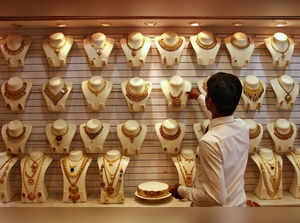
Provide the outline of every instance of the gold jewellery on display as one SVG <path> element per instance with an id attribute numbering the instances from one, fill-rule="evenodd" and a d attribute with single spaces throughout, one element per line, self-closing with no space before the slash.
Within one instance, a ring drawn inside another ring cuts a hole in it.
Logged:
<path id="1" fill-rule="evenodd" d="M 259 86 L 258 88 L 254 90 L 249 88 L 245 82 L 243 85 L 243 92 L 250 100 L 254 102 L 258 101 L 264 92 L 264 87 L 261 81 L 259 81 Z"/>
<path id="2" fill-rule="evenodd" d="M 168 135 L 168 134 L 164 132 L 162 124 L 160 127 L 160 134 L 164 139 L 169 140 L 175 140 L 180 136 L 181 132 L 181 128 L 179 127 L 178 126 L 177 132 L 173 135 Z"/>
<path id="3" fill-rule="evenodd" d="M 148 93 L 148 85 L 146 84 L 144 84 L 144 91 L 140 94 L 133 93 L 131 89 L 130 88 L 129 84 L 127 82 L 126 87 L 126 97 L 130 99 L 130 100 L 135 102 L 139 102 L 145 99 L 146 97 L 147 99 Z"/>
<path id="4" fill-rule="evenodd" d="M 268 195 L 272 198 L 274 198 L 277 194 L 280 188 L 282 170 L 280 162 L 275 154 L 273 154 L 273 157 L 271 161 L 267 161 L 258 153 L 259 160 L 259 164 L 261 169 L 261 171 L 263 178 L 264 184 L 266 188 Z M 268 181 L 266 174 L 266 170 L 267 171 L 269 175 L 269 179 L 271 183 L 272 187 L 272 190 L 269 186 Z M 272 175 L 272 171 L 274 172 Z"/>
<path id="5" fill-rule="evenodd" d="M 106 43 L 103 44 L 103 46 L 99 47 L 96 46 L 90 38 L 89 41 L 93 49 L 95 49 L 96 52 L 98 56 L 101 56 L 104 49 L 105 49 L 106 45 Z"/>
<path id="6" fill-rule="evenodd" d="M 76 172 L 74 172 L 76 166 L 72 166 L 70 165 L 70 161 L 73 161 L 69 158 L 66 158 L 62 160 L 62 164 L 64 173 L 70 185 L 69 188 L 69 199 L 72 200 L 73 203 L 76 203 L 80 198 L 79 188 L 77 185 L 78 182 L 81 176 L 83 171 L 85 168 L 88 161 L 88 159 L 87 157 L 83 157 L 79 160 L 77 160 L 72 162 L 80 162 L 81 160 L 81 164 L 79 168 Z M 67 163 L 69 163 L 70 168 L 70 172 L 67 167 Z"/>
<path id="7" fill-rule="evenodd" d="M 16 140 L 21 138 L 25 135 L 26 129 L 26 128 L 24 125 L 22 133 L 18 136 L 14 136 L 10 135 L 8 128 L 6 129 L 6 133 L 7 137 L 13 140 Z"/>
<path id="8" fill-rule="evenodd" d="M 196 38 L 196 42 L 199 47 L 203 49 L 208 50 L 214 48 L 216 46 L 217 42 L 216 38 L 215 37 L 212 43 L 207 45 L 202 43 L 199 39 L 200 38 Z"/>
<path id="9" fill-rule="evenodd" d="M 236 39 L 232 36 L 230 39 L 231 44 L 235 47 L 239 49 L 244 49 L 249 47 L 251 43 L 249 36 L 247 36 L 247 45 L 243 46 L 236 45 L 233 40 L 234 39 Z"/>
<path id="10" fill-rule="evenodd" d="M 293 82 L 293 84 L 292 88 L 288 91 L 285 89 L 280 80 L 281 79 L 277 79 L 277 81 L 282 90 L 286 93 L 285 97 L 284 97 L 286 102 L 288 103 L 292 100 L 292 96 L 290 95 L 292 91 L 293 91 L 295 86 L 295 82 Z"/>
<path id="11" fill-rule="evenodd" d="M 193 185 L 193 172 L 195 167 L 195 163 L 192 167 L 190 171 L 187 171 L 186 167 L 185 166 L 182 161 L 181 157 L 183 157 L 185 161 L 188 161 L 189 163 L 195 161 L 195 159 L 187 159 L 183 156 L 181 154 L 177 156 L 177 159 L 179 166 L 180 171 L 183 178 L 186 186 L 188 187 L 192 187 Z"/>
<path id="12" fill-rule="evenodd" d="M 31 156 L 26 157 L 24 162 L 22 178 L 23 183 L 25 190 L 26 191 L 28 200 L 33 201 L 36 199 L 36 192 L 39 182 L 40 175 L 42 170 L 43 164 L 46 158 L 46 157 L 44 154 L 40 159 L 36 161 L 31 158 Z M 32 162 L 30 166 L 31 170 L 31 174 L 30 174 L 26 171 L 28 164 L 29 160 L 33 161 Z M 33 189 L 34 190 L 30 192 L 27 184 L 34 187 Z M 40 197 L 42 196 L 41 192 L 38 192 L 37 196 Z M 24 193 L 22 195 L 25 199 L 26 194 Z M 36 176 L 36 178 L 34 181 L 34 177 Z M 36 175 L 37 173 L 37 177 Z M 25 178 L 26 176 L 26 180 Z"/>
<path id="13" fill-rule="evenodd" d="M 291 42 L 290 38 L 288 38 L 288 45 L 286 49 L 284 50 L 280 50 L 276 45 L 274 42 L 273 37 L 271 40 L 271 45 L 272 47 L 276 52 L 281 54 L 282 59 L 285 59 L 286 54 L 290 48 Z"/>
<path id="14" fill-rule="evenodd" d="M 259 136 L 261 132 L 261 128 L 259 124 L 258 125 L 257 123 L 256 128 L 254 132 L 249 131 L 249 137 L 250 139 L 254 139 L 258 137 Z"/>
<path id="15" fill-rule="evenodd" d="M 105 89 L 107 85 L 107 81 L 105 80 L 104 79 L 104 83 L 102 87 L 100 88 L 102 89 L 96 90 L 92 88 L 89 81 L 88 82 L 87 84 L 88 90 L 96 96 L 97 96 L 102 93 L 104 89 Z"/>
<path id="16" fill-rule="evenodd" d="M 46 86 L 44 91 L 45 93 L 50 99 L 53 103 L 54 105 L 58 105 L 56 104 L 67 94 L 68 90 L 68 89 L 66 84 L 63 85 L 65 86 L 61 89 L 60 90 L 56 95 L 52 93 L 50 89 L 49 88 L 48 83 L 47 86 Z"/>
<path id="17" fill-rule="evenodd" d="M 8 45 L 7 44 L 6 42 L 3 46 L 3 47 L 7 54 L 11 55 L 15 55 L 14 56 L 19 54 L 24 50 L 26 43 L 26 42 L 24 39 L 21 43 L 20 47 L 18 49 L 14 50 L 9 49 Z"/>
<path id="18" fill-rule="evenodd" d="M 69 126 L 67 126 L 67 128 L 64 133 L 59 135 L 57 134 L 56 133 L 53 127 L 53 125 L 51 125 L 51 131 L 52 133 L 55 137 L 55 139 L 58 146 L 62 141 L 64 136 L 68 133 L 69 129 Z"/>
<path id="19" fill-rule="evenodd" d="M 93 133 L 88 132 L 87 127 L 86 125 L 84 128 L 85 132 L 87 136 L 88 136 L 90 140 L 94 140 L 99 134 L 100 136 L 100 132 L 101 133 L 103 129 L 103 124 L 101 127 L 97 132 Z"/>
<path id="20" fill-rule="evenodd" d="M 135 138 L 137 138 L 140 134 L 142 130 L 142 126 L 140 124 L 138 130 L 138 132 L 137 133 L 133 135 L 126 133 L 125 125 L 123 124 L 121 128 L 121 130 L 124 136 L 128 138 L 129 138 L 131 143 L 134 143 Z"/>
<path id="21" fill-rule="evenodd" d="M 183 91 L 181 91 L 177 96 L 173 96 L 171 92 L 169 92 L 169 95 L 172 101 L 172 105 L 175 107 L 180 107 L 181 105 L 181 101 L 180 99 L 183 94 Z"/>
<path id="22" fill-rule="evenodd" d="M 274 132 L 274 135 L 281 140 L 287 140 L 291 138 L 294 133 L 294 130 L 292 124 L 290 124 L 290 128 L 288 133 L 283 134 L 278 131 L 277 127 L 274 126 L 273 128 Z"/>
<path id="23" fill-rule="evenodd" d="M 132 57 L 135 57 L 137 53 L 137 51 L 141 50 L 143 47 L 145 43 L 145 38 L 143 38 L 143 42 L 142 42 L 141 46 L 137 47 L 138 48 L 131 47 L 129 43 L 128 39 L 127 37 L 126 45 L 127 43 L 127 47 L 131 50 Z"/>
<path id="24" fill-rule="evenodd" d="M 58 57 L 59 54 L 61 49 L 65 46 L 67 41 L 66 40 L 65 38 L 64 38 L 62 43 L 58 46 L 54 46 L 52 45 L 50 40 L 47 40 L 47 45 L 51 46 L 49 47 L 52 48 Z"/>
<path id="25" fill-rule="evenodd" d="M 21 98 L 26 94 L 26 90 L 27 84 L 28 83 L 24 82 L 21 88 L 15 91 L 12 91 L 8 89 L 8 83 L 5 84 L 5 94 L 3 95 L 9 99 L 13 100 L 17 100 Z"/>
<path id="26" fill-rule="evenodd" d="M 181 38 L 180 37 L 176 44 L 172 45 L 168 45 L 163 39 L 159 40 L 159 44 L 164 50 L 171 51 L 175 51 L 179 49 L 182 45 L 183 43 L 183 39 Z"/>
<path id="27" fill-rule="evenodd" d="M 300 159 L 296 157 L 296 155 L 292 152 L 288 153 L 292 156 L 299 170 L 300 170 Z"/>
<path id="28" fill-rule="evenodd" d="M 13 158 L 14 157 L 9 157 L 0 167 L 0 171 L 4 168 L 2 175 L 0 177 L 0 184 L 3 184 L 5 180 L 5 177 L 7 177 L 7 172 L 11 162 L 12 162 Z"/>

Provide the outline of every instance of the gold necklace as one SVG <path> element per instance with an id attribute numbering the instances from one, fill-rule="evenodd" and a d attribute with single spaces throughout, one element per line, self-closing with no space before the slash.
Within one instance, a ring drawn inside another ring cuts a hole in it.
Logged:
<path id="1" fill-rule="evenodd" d="M 3 179 L 7 176 L 7 172 L 11 162 L 12 162 L 13 158 L 14 157 L 10 157 L 1 165 L 0 170 L 2 170 L 5 166 L 5 168 L 0 178 L 0 184 L 3 184 L 5 179 Z"/>
<path id="2" fill-rule="evenodd" d="M 66 42 L 67 42 L 65 38 L 64 39 L 61 45 L 57 46 L 54 46 L 52 45 L 50 40 L 48 38 L 47 41 L 48 44 L 47 45 L 51 47 L 49 48 L 52 48 L 56 54 L 58 56 L 60 52 L 61 49 L 65 46 Z"/>
<path id="3" fill-rule="evenodd" d="M 95 139 L 102 131 L 103 129 L 103 124 L 101 127 L 97 132 L 93 133 L 88 132 L 86 124 L 84 128 L 86 134 L 89 138 L 91 140 Z"/>
<path id="4" fill-rule="evenodd" d="M 247 35 L 247 45 L 245 46 L 240 46 L 236 45 L 233 41 L 233 38 L 231 37 L 230 41 L 233 46 L 239 49 L 244 49 L 249 47 L 250 43 L 250 39 Z"/>
<path id="5" fill-rule="evenodd" d="M 13 140 L 16 140 L 21 138 L 25 135 L 26 131 L 26 127 L 24 125 L 22 133 L 18 136 L 14 136 L 10 135 L 8 128 L 6 129 L 6 133 L 7 137 Z"/>
<path id="6" fill-rule="evenodd" d="M 90 38 L 89 41 L 93 49 L 94 48 L 95 49 L 98 56 L 101 56 L 104 49 L 105 49 L 106 45 L 105 41 L 102 47 L 97 47 Z"/>
<path id="7" fill-rule="evenodd" d="M 141 124 L 140 126 L 139 124 L 138 132 L 136 134 L 132 135 L 131 135 L 126 132 L 125 125 L 123 124 L 121 128 L 121 130 L 123 134 L 124 136 L 125 134 L 125 137 L 129 138 L 131 143 L 134 143 L 135 138 L 139 136 L 142 130 Z"/>
<path id="8" fill-rule="evenodd" d="M 26 44 L 25 45 L 26 41 L 24 40 L 22 40 L 20 47 L 18 49 L 14 50 L 9 49 L 8 44 L 7 46 L 7 41 L 4 45 L 4 50 L 5 50 L 7 54 L 12 55 L 17 55 L 21 53 L 24 49 Z"/>
<path id="9" fill-rule="evenodd" d="M 160 134 L 164 139 L 169 140 L 175 140 L 180 136 L 181 132 L 181 128 L 179 127 L 178 126 L 177 132 L 173 135 L 169 135 L 163 131 L 163 128 L 161 124 L 160 129 Z"/>
<path id="10" fill-rule="evenodd" d="M 271 45 L 272 47 L 276 52 L 281 54 L 282 59 L 284 59 L 286 55 L 286 54 L 290 48 L 291 42 L 289 41 L 291 41 L 288 37 L 288 47 L 284 50 L 280 50 L 276 45 L 274 42 L 273 37 L 271 40 Z"/>
<path id="11" fill-rule="evenodd" d="M 277 127 L 274 126 L 273 128 L 274 132 L 274 135 L 281 140 L 287 140 L 291 138 L 294 133 L 294 130 L 292 124 L 290 124 L 290 129 L 288 133 L 284 134 L 280 133 L 277 128 Z"/>
<path id="12" fill-rule="evenodd" d="M 169 95 L 172 101 L 172 105 L 175 107 L 180 107 L 181 105 L 181 101 L 180 99 L 183 93 L 183 89 L 177 96 L 173 96 L 170 91 L 169 94 Z"/>
<path id="13" fill-rule="evenodd" d="M 67 86 L 65 83 L 64 86 L 61 90 L 60 88 L 60 90 L 57 94 L 53 94 L 49 88 L 48 83 L 44 90 L 45 93 L 53 103 L 56 106 L 59 101 L 67 94 L 68 90 Z"/>
<path id="14" fill-rule="evenodd" d="M 183 39 L 181 38 L 180 37 L 176 44 L 172 45 L 167 45 L 169 44 L 165 43 L 163 39 L 159 40 L 159 44 L 164 50 L 171 51 L 175 51 L 179 49 L 182 45 L 183 43 Z"/>
<path id="15" fill-rule="evenodd" d="M 196 41 L 197 45 L 201 48 L 207 50 L 214 48 L 216 46 L 217 42 L 216 38 L 214 38 L 213 42 L 211 44 L 207 45 L 203 44 L 199 39 L 197 36 Z"/>
<path id="16" fill-rule="evenodd" d="M 130 100 L 135 102 L 139 102 L 145 99 L 146 97 L 147 99 L 148 93 L 148 85 L 146 84 L 144 84 L 144 91 L 140 94 L 133 93 L 130 88 L 128 83 L 127 82 L 126 89 L 126 97 L 130 99 Z"/>
<path id="17" fill-rule="evenodd" d="M 282 89 L 286 94 L 285 97 L 284 96 L 286 102 L 289 103 L 292 99 L 291 95 L 290 95 L 293 90 L 294 90 L 295 82 L 293 82 L 293 86 L 292 86 L 291 90 L 287 91 L 282 84 L 280 80 L 281 79 L 277 79 L 278 84 L 279 84 Z"/>
<path id="18" fill-rule="evenodd" d="M 64 133 L 60 135 L 56 134 L 54 128 L 52 124 L 51 127 L 51 131 L 52 133 L 55 137 L 55 139 L 58 146 L 62 141 L 64 136 L 68 133 L 69 129 L 69 125 L 67 125 L 67 128 Z"/>
<path id="19" fill-rule="evenodd" d="M 260 134 L 261 133 L 261 129 L 260 125 L 256 124 L 256 128 L 254 132 L 249 131 L 249 137 L 250 139 L 254 139 L 258 137 Z"/>
<path id="20" fill-rule="evenodd" d="M 272 198 L 278 193 L 280 187 L 281 181 L 281 166 L 280 162 L 277 158 L 275 154 L 273 154 L 273 156 L 272 160 L 274 164 L 274 166 L 268 163 L 268 165 L 267 167 L 264 161 L 264 158 L 258 152 L 260 162 L 260 166 L 263 178 L 264 184 L 266 187 L 268 195 Z M 267 178 L 266 173 L 266 169 L 269 175 L 272 187 L 273 190 L 270 189 Z M 272 174 L 272 171 L 269 169 L 275 169 L 274 172 L 273 176 Z"/>
<path id="21" fill-rule="evenodd" d="M 183 164 L 181 159 L 182 155 L 178 155 L 177 158 L 178 163 L 180 168 L 179 167 L 182 176 L 184 180 L 186 186 L 188 187 L 192 187 L 193 185 L 193 172 L 195 165 L 192 166 L 194 167 L 192 167 L 190 172 L 189 173 Z"/>
<path id="22" fill-rule="evenodd" d="M 8 83 L 5 84 L 5 96 L 9 99 L 13 100 L 17 100 L 21 98 L 26 94 L 26 90 L 27 84 L 28 83 L 24 82 L 21 88 L 15 91 L 10 91 L 8 88 Z"/>
<path id="23" fill-rule="evenodd" d="M 245 82 L 243 85 L 243 92 L 250 100 L 254 102 L 258 101 L 264 92 L 264 88 L 262 83 L 261 80 L 259 83 L 259 87 L 258 88 L 254 90 L 249 88 Z"/>
<path id="24" fill-rule="evenodd" d="M 108 159 L 106 156 L 106 155 L 103 157 L 106 162 L 110 164 L 108 165 L 111 166 L 118 160 L 119 160 L 119 157 L 113 160 Z"/>
<path id="25" fill-rule="evenodd" d="M 39 181 L 40 176 L 42 169 L 43 164 L 46 157 L 43 155 L 39 160 L 41 161 L 38 163 L 31 158 L 30 156 L 25 158 L 24 164 L 22 177 L 22 181 L 26 192 L 27 193 L 27 197 L 30 201 L 34 201 L 36 198 L 36 192 Z M 31 177 L 27 172 L 26 169 L 27 163 L 29 160 L 30 159 L 32 160 L 34 164 L 31 165 L 32 173 Z M 32 192 L 29 192 L 29 190 L 27 186 L 27 183 L 34 186 L 34 188 Z M 38 197 L 41 197 L 41 192 L 37 193 Z M 36 174 L 37 173 L 36 181 L 33 179 Z M 26 184 L 25 175 L 28 179 L 28 180 Z M 23 192 L 22 196 L 24 197 L 26 196 Z M 39 167 L 39 171 L 38 169 Z"/>
<path id="26" fill-rule="evenodd" d="M 67 160 L 68 158 L 63 159 L 62 164 L 65 175 L 70 185 L 69 188 L 69 199 L 72 200 L 73 203 L 76 203 L 80 198 L 79 188 L 77 185 L 78 182 L 84 169 L 85 168 L 88 161 L 88 157 L 84 157 L 79 169 L 75 175 L 71 176 L 71 175 L 67 169 Z M 75 178 L 74 182 L 72 182 L 71 178 Z"/>
<path id="27" fill-rule="evenodd" d="M 292 156 L 299 170 L 300 170 L 300 161 L 293 152 L 288 153 Z"/>
<path id="28" fill-rule="evenodd" d="M 102 91 L 106 88 L 107 84 L 106 80 L 104 80 L 104 83 L 102 87 L 100 88 L 102 89 L 97 90 L 93 89 L 90 85 L 89 80 L 87 86 L 90 92 L 91 92 L 95 95 L 98 96 L 101 92 L 102 94 Z"/>
<path id="29" fill-rule="evenodd" d="M 135 57 L 137 53 L 137 51 L 138 51 L 143 48 L 145 42 L 145 38 L 143 38 L 143 42 L 142 42 L 141 46 L 137 47 L 138 48 L 131 47 L 129 43 L 128 38 L 127 39 L 126 43 L 128 47 L 131 51 L 132 56 Z"/>

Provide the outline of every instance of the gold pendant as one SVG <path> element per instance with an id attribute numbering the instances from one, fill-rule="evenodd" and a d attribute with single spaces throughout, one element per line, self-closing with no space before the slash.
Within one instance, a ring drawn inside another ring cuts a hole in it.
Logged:
<path id="1" fill-rule="evenodd" d="M 291 100 L 292 99 L 290 95 L 288 93 L 285 97 L 286 102 L 289 103 Z"/>
<path id="2" fill-rule="evenodd" d="M 36 200 L 35 199 L 36 197 L 34 193 L 32 192 L 30 192 L 27 197 L 30 201 Z"/>

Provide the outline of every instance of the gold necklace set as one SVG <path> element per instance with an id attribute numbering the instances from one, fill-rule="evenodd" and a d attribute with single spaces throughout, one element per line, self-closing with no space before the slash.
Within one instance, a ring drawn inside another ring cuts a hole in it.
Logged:
<path id="1" fill-rule="evenodd" d="M 137 51 L 141 50 L 143 47 L 145 43 L 145 38 L 143 38 L 143 42 L 142 42 L 141 46 L 140 46 L 136 48 L 130 46 L 128 38 L 126 42 L 127 46 L 131 51 L 132 57 L 135 57 L 137 55 Z"/>
<path id="2" fill-rule="evenodd" d="M 181 97 L 183 94 L 183 90 L 176 96 L 172 95 L 171 91 L 170 90 L 169 95 L 172 101 L 172 105 L 175 107 L 180 107 L 181 105 Z"/>
<path id="3" fill-rule="evenodd" d="M 13 140 L 17 140 L 21 138 L 25 135 L 26 131 L 26 127 L 24 126 L 23 125 L 23 130 L 21 134 L 17 136 L 12 136 L 9 132 L 8 128 L 6 129 L 6 133 L 7 137 Z"/>
<path id="4" fill-rule="evenodd" d="M 177 159 L 180 171 L 183 178 L 186 186 L 188 187 L 192 187 L 193 185 L 193 173 L 195 166 L 195 162 L 191 169 L 189 172 L 183 163 L 182 161 L 182 157 L 186 163 L 187 162 L 190 163 L 195 161 L 195 159 L 194 158 L 190 159 L 185 158 L 184 156 L 180 154 L 180 155 L 177 156 Z"/>
<path id="5" fill-rule="evenodd" d="M 233 46 L 239 49 L 244 49 L 249 47 L 251 42 L 249 37 L 247 35 L 247 45 L 243 46 L 236 45 L 234 42 L 232 36 L 230 40 L 230 41 L 232 45 Z"/>
<path id="6" fill-rule="evenodd" d="M 89 80 L 87 86 L 89 91 L 95 95 L 96 96 L 97 96 L 102 93 L 104 89 L 105 89 L 107 85 L 107 81 L 105 80 L 104 79 L 104 83 L 102 87 L 98 90 L 93 89 L 91 86 Z"/>
<path id="7" fill-rule="evenodd" d="M 19 54 L 24 50 L 26 43 L 25 39 L 24 41 L 23 39 L 20 46 L 18 49 L 14 50 L 9 49 L 7 42 L 5 43 L 3 47 L 7 54 L 12 55 L 14 56 Z"/>
<path id="8" fill-rule="evenodd" d="M 199 47 L 206 50 L 209 50 L 215 47 L 217 43 L 217 41 L 215 37 L 212 43 L 207 45 L 202 43 L 199 39 L 200 38 L 196 38 L 196 42 Z"/>
<path id="9" fill-rule="evenodd" d="M 264 92 L 264 87 L 261 81 L 259 81 L 259 86 L 258 88 L 254 90 L 249 88 L 245 82 L 243 85 L 243 92 L 251 101 L 256 102 L 258 101 Z"/>
<path id="10" fill-rule="evenodd" d="M 282 59 L 285 59 L 286 54 L 290 48 L 291 42 L 291 41 L 288 37 L 288 45 L 286 49 L 284 50 L 280 50 L 276 45 L 274 42 L 273 37 L 271 40 L 271 45 L 274 50 L 278 53 L 281 54 Z"/>
<path id="11" fill-rule="evenodd" d="M 59 46 L 54 46 L 52 45 L 50 40 L 47 39 L 47 45 L 50 46 L 51 49 L 54 50 L 54 51 L 58 57 L 60 53 L 60 50 L 65 46 L 67 41 L 66 41 L 65 37 L 63 41 Z"/>
<path id="12" fill-rule="evenodd" d="M 52 125 L 51 127 L 51 131 L 54 136 L 55 136 L 55 140 L 57 145 L 60 145 L 62 141 L 64 136 L 68 133 L 69 129 L 69 125 L 68 124 L 67 128 L 63 134 L 56 134 L 55 130 L 54 129 Z"/>
<path id="13" fill-rule="evenodd" d="M 26 90 L 27 84 L 28 83 L 24 82 L 21 88 L 15 91 L 12 91 L 8 89 L 8 83 L 5 84 L 5 95 L 4 93 L 5 97 L 6 97 L 11 100 L 17 100 L 21 98 L 26 94 Z"/>
<path id="14" fill-rule="evenodd" d="M 164 132 L 162 124 L 160 127 L 160 134 L 164 139 L 169 140 L 175 140 L 180 136 L 181 132 L 181 128 L 179 127 L 178 126 L 177 132 L 173 135 L 168 135 L 168 134 Z"/>
<path id="15" fill-rule="evenodd" d="M 63 85 L 65 86 L 61 89 L 59 91 L 57 94 L 53 94 L 50 89 L 48 85 L 48 83 L 44 90 L 45 93 L 53 103 L 56 106 L 59 101 L 68 93 L 68 88 L 66 84 Z"/>
<path id="16" fill-rule="evenodd" d="M 91 45 L 93 49 L 95 49 L 96 52 L 98 56 L 101 56 L 106 46 L 106 43 L 104 42 L 103 46 L 99 47 L 96 46 L 91 39 L 89 39 L 90 45 Z"/>
<path id="17" fill-rule="evenodd" d="M 0 177 L 0 184 L 3 184 L 5 180 L 5 177 L 7 177 L 7 172 L 9 168 L 10 164 L 13 160 L 13 157 L 8 157 L 8 158 L 0 167 L 0 171 L 4 168 L 2 175 Z"/>
<path id="18" fill-rule="evenodd" d="M 100 136 L 100 132 L 101 133 L 103 129 L 103 124 L 101 127 L 97 132 L 93 133 L 88 132 L 87 127 L 86 125 L 84 128 L 85 132 L 87 136 L 88 136 L 90 140 L 94 140 L 99 134 Z"/>
<path id="19" fill-rule="evenodd" d="M 181 38 L 180 37 L 176 44 L 172 45 L 167 45 L 169 44 L 165 43 L 164 39 L 159 40 L 159 43 L 160 47 L 167 51 L 175 51 L 179 49 L 182 45 L 183 43 L 183 39 Z"/>
<path id="20" fill-rule="evenodd" d="M 259 136 L 261 132 L 261 129 L 260 124 L 259 126 L 257 123 L 256 128 L 254 132 L 249 131 L 249 137 L 250 139 L 254 139 L 258 137 Z"/>
<path id="21" fill-rule="evenodd" d="M 46 157 L 44 154 L 41 158 L 36 161 L 34 160 L 29 156 L 25 158 L 23 169 L 22 180 L 25 190 L 27 194 L 27 199 L 31 201 L 33 201 L 38 197 L 36 196 L 40 197 L 43 195 L 39 191 L 37 195 L 36 193 L 39 182 L 39 180 L 42 170 L 43 164 L 46 158 Z M 31 161 L 30 170 L 31 168 L 31 174 L 27 172 L 27 169 L 29 165 L 29 161 Z M 28 187 L 29 184 L 32 188 L 33 186 L 33 191 L 30 191 Z M 22 195 L 25 199 L 25 193 L 24 193 Z M 36 179 L 33 178 L 36 176 Z"/>
<path id="22" fill-rule="evenodd" d="M 273 157 L 271 161 L 267 161 L 258 153 L 260 167 L 263 178 L 264 184 L 266 188 L 268 195 L 272 198 L 274 198 L 277 194 L 280 188 L 282 170 L 280 162 L 275 154 L 273 154 Z M 268 172 L 270 183 L 271 181 L 272 189 L 269 187 L 268 178 L 266 175 L 266 171 Z M 272 173 L 273 171 L 273 175 Z"/>
<path id="23" fill-rule="evenodd" d="M 277 79 L 277 81 L 282 90 L 284 91 L 286 95 L 285 94 L 285 98 L 284 96 L 286 102 L 288 103 L 292 100 L 292 96 L 290 95 L 292 91 L 293 91 L 295 86 L 295 82 L 293 82 L 292 88 L 288 91 L 287 89 L 286 91 L 286 87 L 285 89 L 280 80 L 281 79 Z"/>
<path id="24" fill-rule="evenodd" d="M 143 92 L 139 94 L 133 93 L 131 89 L 130 88 L 129 84 L 127 82 L 126 87 L 126 97 L 130 99 L 130 100 L 135 102 L 139 102 L 147 98 L 148 96 L 148 85 L 146 84 L 144 84 L 144 90 Z"/>
<path id="25" fill-rule="evenodd" d="M 127 133 L 125 127 L 124 123 L 121 127 L 121 130 L 124 136 L 128 138 L 129 138 L 131 143 L 134 143 L 135 138 L 137 138 L 140 134 L 142 130 L 142 126 L 140 124 L 137 132 L 137 133 L 133 135 Z"/>
<path id="26" fill-rule="evenodd" d="M 83 156 L 80 160 L 76 161 L 73 160 L 73 162 L 81 162 L 81 164 L 78 170 L 76 172 L 75 170 L 76 164 L 75 166 L 70 164 L 71 159 L 69 158 L 68 157 L 62 160 L 62 165 L 64 173 L 70 185 L 69 188 L 69 199 L 74 203 L 76 203 L 80 198 L 79 188 L 77 185 L 80 178 L 87 164 L 88 160 L 88 158 Z M 70 170 L 66 167 L 69 166 Z"/>
<path id="27" fill-rule="evenodd" d="M 273 128 L 274 132 L 274 135 L 281 140 L 286 140 L 290 139 L 293 135 L 294 134 L 294 130 L 292 124 L 290 124 L 290 127 L 289 132 L 284 134 L 280 133 L 278 129 L 276 129 L 278 128 L 274 126 Z"/>

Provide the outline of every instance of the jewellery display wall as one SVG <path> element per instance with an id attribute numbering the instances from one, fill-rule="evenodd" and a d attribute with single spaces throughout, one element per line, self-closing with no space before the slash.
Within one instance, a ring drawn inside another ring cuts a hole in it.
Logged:
<path id="1" fill-rule="evenodd" d="M 197 64 L 197 57 L 191 45 L 186 43 L 181 55 L 181 63 L 169 70 L 163 65 L 155 44 L 154 37 L 158 36 L 167 31 L 171 31 L 185 37 L 187 42 L 192 35 L 196 35 L 202 30 L 198 28 L 147 28 L 146 32 L 140 29 L 144 36 L 152 38 L 151 46 L 144 66 L 137 70 L 131 70 L 120 44 L 121 38 L 127 38 L 128 34 L 134 32 L 134 28 L 98 28 L 67 28 L 54 30 L 44 29 L 26 29 L 17 31 L 23 36 L 31 36 L 32 44 L 27 54 L 23 70 L 11 72 L 8 68 L 3 57 L 0 57 L 1 85 L 10 78 L 17 75 L 32 83 L 31 93 L 28 97 L 24 112 L 20 113 L 11 112 L 7 107 L 3 98 L 0 99 L 0 112 L 3 117 L 0 121 L 1 127 L 12 120 L 20 120 L 26 125 L 32 125 L 32 132 L 26 144 L 25 153 L 40 151 L 54 159 L 46 172 L 45 181 L 49 195 L 47 199 L 61 201 L 64 188 L 60 159 L 68 155 L 66 151 L 62 154 L 55 151 L 50 146 L 45 131 L 46 126 L 59 118 L 77 126 L 68 151 L 79 150 L 86 151 L 80 135 L 79 125 L 93 119 L 98 119 L 104 124 L 110 124 L 110 129 L 101 152 L 87 154 L 92 160 L 87 173 L 86 184 L 87 199 L 100 199 L 99 191 L 101 187 L 99 179 L 99 169 L 96 160 L 110 150 L 115 149 L 122 151 L 121 144 L 117 134 L 117 125 L 130 120 L 135 120 L 142 124 L 147 125 L 147 133 L 138 155 L 130 156 L 130 161 L 124 175 L 124 189 L 125 199 L 134 195 L 137 185 L 149 180 L 160 181 L 171 185 L 178 182 L 178 174 L 175 166 L 170 156 L 163 151 L 155 131 L 155 124 L 167 119 L 172 119 L 185 124 L 184 137 L 181 144 L 181 149 L 188 148 L 196 150 L 198 143 L 192 125 L 207 118 L 196 101 L 189 100 L 182 111 L 173 111 L 168 109 L 167 101 L 161 90 L 160 84 L 162 80 L 168 80 L 175 75 L 179 75 L 185 80 L 190 81 L 193 87 L 197 87 L 197 82 L 218 71 L 224 71 L 236 74 L 243 80 L 250 75 L 254 75 L 265 83 L 265 95 L 259 111 L 245 111 L 242 101 L 237 109 L 236 116 L 245 119 L 253 119 L 258 123 L 262 124 L 264 129 L 262 139 L 259 147 L 274 148 L 273 142 L 267 131 L 267 124 L 281 118 L 291 121 L 299 128 L 300 109 L 300 101 L 296 99 L 292 110 L 288 111 L 280 110 L 276 107 L 277 99 L 270 85 L 270 81 L 284 74 L 291 76 L 298 83 L 300 80 L 297 74 L 298 66 L 297 59 L 300 55 L 299 46 L 295 45 L 294 53 L 290 63 L 286 70 L 278 69 L 273 66 L 273 60 L 264 43 L 264 39 L 279 31 L 283 32 L 296 41 L 300 41 L 294 30 L 264 29 L 249 28 L 246 33 L 254 39 L 255 48 L 247 67 L 239 69 L 232 68 L 230 56 L 222 42 L 214 63 L 208 67 L 204 67 Z M 63 112 L 49 112 L 42 93 L 42 85 L 50 79 L 47 62 L 40 42 L 56 31 L 62 32 L 67 36 L 73 36 L 74 40 L 73 46 L 68 55 L 68 68 L 57 68 L 56 75 L 72 83 L 72 92 L 69 96 Z M 109 57 L 107 66 L 97 71 L 91 69 L 86 57 L 82 41 L 88 36 L 99 31 L 115 41 L 113 49 Z M 129 112 L 127 102 L 121 90 L 121 83 L 137 76 L 152 83 L 152 91 L 144 112 L 134 113 Z M 81 87 L 82 82 L 88 80 L 95 74 L 112 83 L 112 90 L 105 104 L 105 109 L 100 111 L 91 111 L 87 109 L 87 105 Z M 282 155 L 282 188 L 284 193 L 288 192 L 294 176 L 295 169 L 285 155 Z M 249 159 L 245 180 L 245 188 L 247 192 L 253 192 L 259 180 L 259 170 L 253 161 Z M 11 186 L 16 192 L 16 200 L 21 200 L 21 186 L 20 167 L 18 163 L 11 169 Z M 239 30 L 228 28 L 208 28 L 204 29 L 213 32 L 216 37 L 222 40 Z M 0 143 L 1 152 L 6 151 L 4 140 L 1 136 Z M 300 144 L 300 140 L 297 133 L 294 143 L 295 148 Z M 9 31 L 0 29 L 0 34 L 5 37 Z M 20 154 L 20 159 L 26 155 Z"/>

